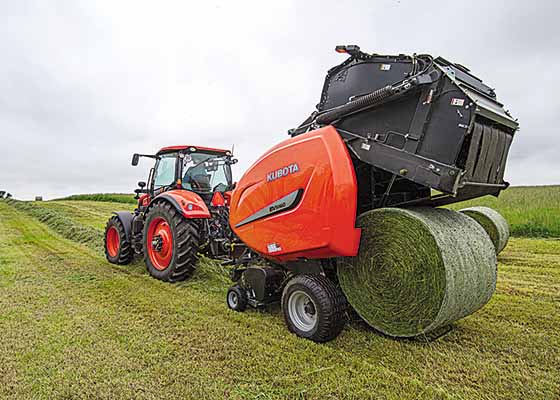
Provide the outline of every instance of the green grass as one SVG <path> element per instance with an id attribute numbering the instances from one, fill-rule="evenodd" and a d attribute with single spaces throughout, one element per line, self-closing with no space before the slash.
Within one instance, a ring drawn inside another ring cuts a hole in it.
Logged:
<path id="1" fill-rule="evenodd" d="M 511 235 L 521 237 L 560 237 L 560 185 L 554 186 L 512 187 L 506 190 L 497 198 L 489 196 L 454 204 L 450 207 L 456 210 L 467 207 L 476 206 L 487 206 L 493 208 L 502 214 L 510 224 Z"/>
<path id="2" fill-rule="evenodd" d="M 126 210 L 132 211 L 135 207 L 127 204 L 86 201 L 60 201 L 38 202 L 26 202 L 14 200 L 7 200 L 7 203 L 19 210 L 39 220 L 64 237 L 86 245 L 92 249 L 101 252 L 103 247 L 103 235 L 106 222 L 111 215 L 113 211 Z"/>
<path id="3" fill-rule="evenodd" d="M 96 251 L 101 251 L 103 247 L 103 235 L 101 231 L 85 224 L 77 223 L 73 218 L 69 218 L 66 214 L 53 209 L 36 205 L 40 203 L 25 202 L 14 200 L 8 200 L 6 203 L 45 224 L 64 237 L 68 238 L 85 245 Z"/>
<path id="4" fill-rule="evenodd" d="M 103 232 L 107 221 L 115 211 L 134 211 L 135 205 L 126 203 L 82 200 L 67 200 L 63 201 L 31 202 L 32 207 L 56 212 L 67 218 L 84 225 L 90 226 Z"/>
<path id="5" fill-rule="evenodd" d="M 326 344 L 316 344 L 296 337 L 287 331 L 277 308 L 264 312 L 235 313 L 226 308 L 225 295 L 228 285 L 224 269 L 214 262 L 204 259 L 193 279 L 173 286 L 150 278 L 141 261 L 118 268 L 106 262 L 98 250 L 65 238 L 68 225 L 102 231 L 106 203 L 65 202 L 35 202 L 32 210 L 0 203 L 0 399 L 54 398 L 273 399 L 279 398 L 334 399 L 558 399 L 560 391 L 560 240 L 513 238 L 500 256 L 497 291 L 489 304 L 475 314 L 455 323 L 451 331 L 435 341 L 388 339 L 356 321 L 348 325 L 337 339 Z M 53 213 L 49 219 L 40 212 Z"/>
<path id="6" fill-rule="evenodd" d="M 102 193 L 98 194 L 77 194 L 58 199 L 56 201 L 72 200 L 81 201 L 92 201 L 103 202 L 124 203 L 137 204 L 137 200 L 135 200 L 133 194 L 106 193 Z"/>

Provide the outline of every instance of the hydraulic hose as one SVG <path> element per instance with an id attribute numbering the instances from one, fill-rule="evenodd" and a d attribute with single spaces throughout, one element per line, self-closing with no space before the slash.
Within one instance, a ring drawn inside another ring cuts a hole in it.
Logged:
<path id="1" fill-rule="evenodd" d="M 317 116 L 316 121 L 319 124 L 329 124 L 343 117 L 361 110 L 372 107 L 384 101 L 395 94 L 398 90 L 396 87 L 389 85 L 376 90 L 366 95 L 362 96 L 347 103 L 327 111 Z"/>

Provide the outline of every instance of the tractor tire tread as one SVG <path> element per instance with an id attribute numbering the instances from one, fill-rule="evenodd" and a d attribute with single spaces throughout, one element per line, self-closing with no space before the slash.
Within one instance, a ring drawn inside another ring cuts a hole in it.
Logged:
<path id="1" fill-rule="evenodd" d="M 114 215 L 108 220 L 105 228 L 104 241 L 104 252 L 107 260 L 114 264 L 123 265 L 127 265 L 132 261 L 134 254 L 131 243 L 127 240 L 124 226 L 118 216 Z M 107 247 L 107 233 L 108 229 L 113 226 L 116 228 L 118 232 L 120 241 L 120 245 L 119 252 L 116 258 L 110 257 Z"/>
<path id="2" fill-rule="evenodd" d="M 161 211 L 168 216 L 169 220 L 168 222 L 172 229 L 174 234 L 174 253 L 170 272 L 164 276 L 155 276 L 153 273 L 154 278 L 169 282 L 176 282 L 188 279 L 195 272 L 198 259 L 198 249 L 200 241 L 200 235 L 197 222 L 193 220 L 185 218 L 172 206 L 166 202 L 154 204 L 149 213 Z M 149 261 L 148 249 L 144 249 L 145 260 L 147 265 Z M 146 234 L 149 224 L 145 224 L 144 246 L 146 246 L 145 240 Z"/>

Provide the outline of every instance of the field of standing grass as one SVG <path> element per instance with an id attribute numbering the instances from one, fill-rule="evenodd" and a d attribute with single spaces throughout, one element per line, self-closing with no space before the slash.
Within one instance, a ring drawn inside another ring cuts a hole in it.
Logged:
<path id="1" fill-rule="evenodd" d="M 495 209 L 503 215 L 508 221 L 512 235 L 520 237 L 560 237 L 560 185 L 553 186 L 512 187 L 502 192 L 499 198 L 488 196 L 455 204 L 449 207 L 456 210 L 467 207 L 476 206 L 487 206 Z"/>
<path id="2" fill-rule="evenodd" d="M 513 238 L 499 258 L 497 291 L 490 303 L 478 312 L 454 324 L 450 332 L 436 340 L 395 340 L 384 337 L 358 321 L 352 321 L 335 341 L 320 345 L 296 337 L 287 331 L 277 307 L 264 312 L 234 313 L 225 306 L 225 293 L 230 283 L 222 266 L 205 258 L 191 281 L 173 285 L 151 279 L 140 260 L 127 267 L 108 264 L 98 246 L 105 221 L 113 210 L 123 209 L 123 204 L 82 201 L 38 202 L 0 202 L 0 398 L 41 398 L 288 399 L 554 399 L 560 398 L 560 240 Z M 98 242 L 81 241 L 76 232 L 91 234 Z"/>
<path id="3" fill-rule="evenodd" d="M 78 194 L 59 199 L 56 199 L 56 201 L 64 201 L 68 200 L 85 201 L 109 202 L 118 203 L 123 203 L 136 204 L 137 200 L 134 199 L 134 195 L 130 194 L 108 193 L 100 193 L 98 194 Z"/>

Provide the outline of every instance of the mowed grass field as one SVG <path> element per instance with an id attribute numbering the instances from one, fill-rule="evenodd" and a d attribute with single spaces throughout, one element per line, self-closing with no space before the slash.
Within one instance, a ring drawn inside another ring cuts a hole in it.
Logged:
<path id="1" fill-rule="evenodd" d="M 105 261 L 99 245 L 105 221 L 113 210 L 132 209 L 133 205 L 100 201 L 0 202 L 0 398 L 27 398 L 266 399 L 560 399 L 560 239 L 514 237 L 499 258 L 497 291 L 489 304 L 473 315 L 455 323 L 449 333 L 436 340 L 394 340 L 382 336 L 359 321 L 351 322 L 336 340 L 319 345 L 296 337 L 287 331 L 278 308 L 262 312 L 235 313 L 227 309 L 224 296 L 230 283 L 221 265 L 204 259 L 192 280 L 172 286 L 149 277 L 141 260 L 129 266 L 114 266 Z M 548 197 L 550 201 L 518 203 L 557 210 L 559 197 Z M 523 215 L 516 207 L 503 204 L 505 192 L 497 209 Z M 551 217 L 540 222 L 552 233 L 559 228 Z"/>

